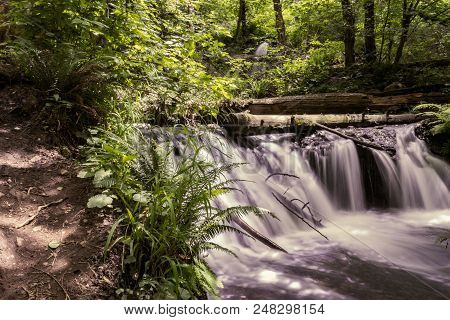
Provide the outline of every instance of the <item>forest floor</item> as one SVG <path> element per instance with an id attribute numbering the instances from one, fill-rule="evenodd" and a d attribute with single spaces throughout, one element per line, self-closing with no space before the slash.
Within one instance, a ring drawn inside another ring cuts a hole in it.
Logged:
<path id="1" fill-rule="evenodd" d="M 66 158 L 52 142 L 49 134 L 22 116 L 15 115 L 16 110 L 20 110 L 20 104 L 30 104 L 29 99 L 20 87 L 14 88 L 10 87 L 0 90 L 0 299 L 106 299 L 114 297 L 114 286 L 118 276 L 117 267 L 111 268 L 112 262 L 104 263 L 102 253 L 105 239 L 113 221 L 111 214 L 105 211 L 86 209 L 87 200 L 92 194 L 90 183 L 76 177 L 78 171 L 73 160 Z M 115 261 L 116 266 L 121 264 Z"/>

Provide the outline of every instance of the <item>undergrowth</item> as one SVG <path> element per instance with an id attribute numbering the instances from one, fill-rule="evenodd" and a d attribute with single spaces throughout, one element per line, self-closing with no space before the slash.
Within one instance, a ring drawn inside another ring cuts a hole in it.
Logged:
<path id="1" fill-rule="evenodd" d="M 444 141 L 440 148 L 443 155 L 450 156 L 450 104 L 439 105 L 433 104 L 424 104 L 418 106 L 414 108 L 414 112 L 427 116 L 432 120 L 428 122 L 428 127 L 430 127 L 430 133 L 435 137 L 442 141 Z"/>

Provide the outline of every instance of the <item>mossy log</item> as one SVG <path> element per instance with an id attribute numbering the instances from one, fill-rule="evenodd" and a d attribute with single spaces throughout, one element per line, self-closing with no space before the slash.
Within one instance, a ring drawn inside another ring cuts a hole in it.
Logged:
<path id="1" fill-rule="evenodd" d="M 278 114 L 276 115 L 297 114 L 343 113 L 363 112 L 366 108 L 370 106 L 370 100 L 367 95 L 360 93 L 326 93 L 324 94 L 316 94 L 297 96 L 290 96 L 250 100 L 246 101 L 246 105 L 251 114 L 260 115 Z"/>
<path id="2" fill-rule="evenodd" d="M 257 115 L 246 113 L 236 113 L 231 115 L 228 125 L 244 126 L 249 127 L 288 127 L 297 125 L 318 123 L 332 127 L 337 127 L 351 125 L 365 125 L 400 124 L 413 123 L 422 120 L 423 117 L 412 113 L 390 115 L 386 113 L 384 114 L 316 114 L 294 115 Z"/>

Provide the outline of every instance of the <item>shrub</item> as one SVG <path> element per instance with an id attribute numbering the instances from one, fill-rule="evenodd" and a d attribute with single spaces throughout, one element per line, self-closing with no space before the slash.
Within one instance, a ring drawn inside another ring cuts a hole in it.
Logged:
<path id="1" fill-rule="evenodd" d="M 430 117 L 433 120 L 429 124 L 431 128 L 430 131 L 432 135 L 436 136 L 440 136 L 444 138 L 444 143 L 441 150 L 444 155 L 450 155 L 450 143 L 449 139 L 450 135 L 450 104 L 441 105 L 431 104 L 424 104 L 418 106 L 414 108 L 414 112 Z"/>
<path id="2" fill-rule="evenodd" d="M 35 47 L 29 41 L 19 40 L 8 47 L 8 59 L 18 75 L 25 81 L 32 83 L 34 87 L 44 93 L 45 99 L 40 110 L 36 110 L 43 120 L 56 122 L 58 130 L 71 134 L 84 128 L 89 125 L 96 124 L 103 119 L 106 112 L 106 101 L 113 93 L 109 75 L 106 71 L 106 64 L 99 59 L 91 59 L 83 52 L 77 50 L 69 45 L 62 45 L 52 50 L 42 50 Z"/>

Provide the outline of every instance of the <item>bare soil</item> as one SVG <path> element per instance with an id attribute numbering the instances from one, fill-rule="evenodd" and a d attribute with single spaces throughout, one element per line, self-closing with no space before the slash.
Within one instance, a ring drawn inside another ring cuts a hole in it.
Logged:
<path id="1" fill-rule="evenodd" d="M 104 263 L 102 253 L 107 233 L 113 221 L 111 213 L 100 210 L 91 210 L 86 208 L 87 199 L 93 194 L 89 182 L 76 177 L 78 171 L 75 162 L 64 155 L 54 144 L 50 134 L 26 115 L 39 103 L 31 89 L 17 86 L 0 89 L 0 299 L 104 299 L 113 298 L 118 276 L 118 264 L 114 257 Z M 51 249 L 49 243 L 58 248 Z M 18 227 L 28 221 L 27 225 Z"/>

